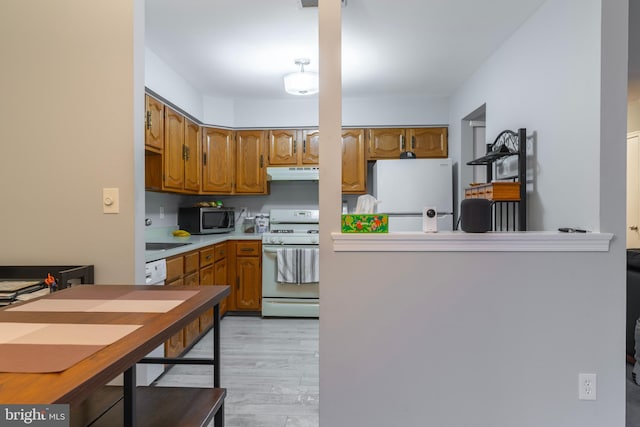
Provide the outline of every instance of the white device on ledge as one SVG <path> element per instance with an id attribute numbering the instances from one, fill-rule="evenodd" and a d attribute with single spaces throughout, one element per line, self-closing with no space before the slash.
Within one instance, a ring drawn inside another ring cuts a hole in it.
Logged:
<path id="1" fill-rule="evenodd" d="M 435 207 L 424 207 L 422 213 L 422 226 L 423 232 L 437 232 L 437 212 Z"/>

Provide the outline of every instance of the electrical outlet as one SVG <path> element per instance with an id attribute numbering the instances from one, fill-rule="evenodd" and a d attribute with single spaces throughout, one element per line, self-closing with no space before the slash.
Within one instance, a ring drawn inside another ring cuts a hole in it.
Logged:
<path id="1" fill-rule="evenodd" d="M 579 373 L 579 400 L 596 400 L 597 395 L 596 392 L 596 373 Z"/>

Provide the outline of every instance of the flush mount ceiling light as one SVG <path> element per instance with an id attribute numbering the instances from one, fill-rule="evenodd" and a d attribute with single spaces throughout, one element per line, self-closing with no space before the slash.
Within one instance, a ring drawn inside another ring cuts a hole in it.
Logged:
<path id="1" fill-rule="evenodd" d="M 309 64 L 310 60 L 306 58 L 295 59 L 295 63 L 300 66 L 300 71 L 298 72 L 288 74 L 284 76 L 284 84 L 286 92 L 295 95 L 311 95 L 316 93 L 319 91 L 318 78 L 318 74 L 313 72 L 304 72 L 304 66 Z"/>

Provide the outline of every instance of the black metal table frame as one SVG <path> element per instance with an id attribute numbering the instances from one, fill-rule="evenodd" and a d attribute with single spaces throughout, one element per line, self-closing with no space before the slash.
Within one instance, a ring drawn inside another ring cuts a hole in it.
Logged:
<path id="1" fill-rule="evenodd" d="M 187 365 L 206 365 L 213 366 L 213 388 L 220 388 L 220 321 L 219 302 L 213 306 L 214 311 L 213 316 L 213 358 L 179 358 L 151 357 L 142 359 L 137 363 L 178 365 L 182 364 Z M 124 427 L 133 427 L 137 426 L 136 401 L 136 365 L 134 364 L 124 372 L 123 378 L 124 414 Z M 224 401 L 214 416 L 214 422 L 216 427 L 224 427 Z"/>

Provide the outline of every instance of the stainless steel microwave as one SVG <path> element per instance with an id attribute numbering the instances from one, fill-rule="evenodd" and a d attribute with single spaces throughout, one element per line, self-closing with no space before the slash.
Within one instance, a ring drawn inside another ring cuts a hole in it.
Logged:
<path id="1" fill-rule="evenodd" d="M 180 207 L 178 213 L 178 225 L 180 229 L 185 230 L 192 234 L 202 234 L 225 233 L 235 231 L 235 214 L 233 208 L 218 207 Z"/>

